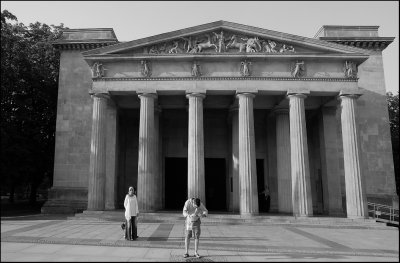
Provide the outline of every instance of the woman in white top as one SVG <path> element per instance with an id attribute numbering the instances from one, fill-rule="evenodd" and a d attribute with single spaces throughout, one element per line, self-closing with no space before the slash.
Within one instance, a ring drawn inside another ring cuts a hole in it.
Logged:
<path id="1" fill-rule="evenodd" d="M 136 195 L 134 193 L 134 189 L 131 185 L 131 187 L 129 187 L 129 191 L 125 198 L 124 204 L 125 210 L 126 227 L 125 230 L 125 239 L 128 240 L 134 240 L 138 237 L 137 235 L 137 231 L 136 218 L 139 214 L 138 206 L 137 201 Z"/>

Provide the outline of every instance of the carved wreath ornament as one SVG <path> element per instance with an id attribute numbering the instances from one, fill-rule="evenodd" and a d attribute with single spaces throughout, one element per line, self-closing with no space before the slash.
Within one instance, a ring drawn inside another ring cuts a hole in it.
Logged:
<path id="1" fill-rule="evenodd" d="M 204 52 L 221 53 L 233 52 L 234 53 L 250 53 L 254 52 L 265 53 L 279 53 L 296 52 L 293 46 L 278 42 L 268 39 L 260 38 L 256 36 L 248 36 L 225 32 L 222 29 L 221 31 L 208 33 L 200 35 L 193 35 L 170 41 L 157 44 L 149 47 L 145 47 L 143 51 L 144 53 L 153 54 L 167 54 L 190 53 L 200 53 Z"/>

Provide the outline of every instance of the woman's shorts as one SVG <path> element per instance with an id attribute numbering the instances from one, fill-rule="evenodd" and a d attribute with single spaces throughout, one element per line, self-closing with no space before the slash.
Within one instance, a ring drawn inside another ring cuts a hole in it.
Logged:
<path id="1" fill-rule="evenodd" d="M 192 228 L 192 230 L 187 230 L 185 231 L 186 237 L 187 237 L 191 238 L 192 236 L 196 239 L 199 239 L 201 232 L 201 230 L 200 225 L 196 226 L 194 225 Z"/>

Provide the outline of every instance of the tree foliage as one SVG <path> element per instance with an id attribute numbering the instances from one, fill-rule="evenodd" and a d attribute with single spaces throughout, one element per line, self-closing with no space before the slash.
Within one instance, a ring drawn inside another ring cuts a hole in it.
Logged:
<path id="1" fill-rule="evenodd" d="M 399 186 L 400 182 L 399 171 L 399 119 L 399 92 L 397 95 L 393 95 L 393 93 L 388 91 L 387 96 L 389 115 L 390 125 L 392 144 L 393 155 L 395 175 L 396 183 L 396 187 L 397 195 L 399 195 L 399 190 L 400 190 Z"/>
<path id="2" fill-rule="evenodd" d="M 18 22 L 17 17 L 4 9 L 1 14 L 1 121 L 0 125 L 1 131 L 1 175 L 2 192 L 10 192 L 10 202 L 14 197 L 14 192 L 29 188 L 31 202 L 36 202 L 36 190 L 45 179 L 51 185 L 53 170 L 55 129 L 58 83 L 59 59 L 60 55 L 58 51 L 54 49 L 51 43 L 61 36 L 63 24 L 50 26 L 37 22 L 28 26 Z"/>

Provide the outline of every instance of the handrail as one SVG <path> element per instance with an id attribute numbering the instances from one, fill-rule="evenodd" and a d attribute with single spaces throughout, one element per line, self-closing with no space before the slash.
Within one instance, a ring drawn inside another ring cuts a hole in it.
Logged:
<path id="1" fill-rule="evenodd" d="M 368 206 L 368 213 L 372 212 L 374 218 L 383 220 L 388 221 L 391 223 L 399 224 L 399 209 L 396 209 L 391 206 L 385 205 L 369 202 L 367 202 Z M 372 210 L 369 209 L 369 207 L 372 207 Z"/>

